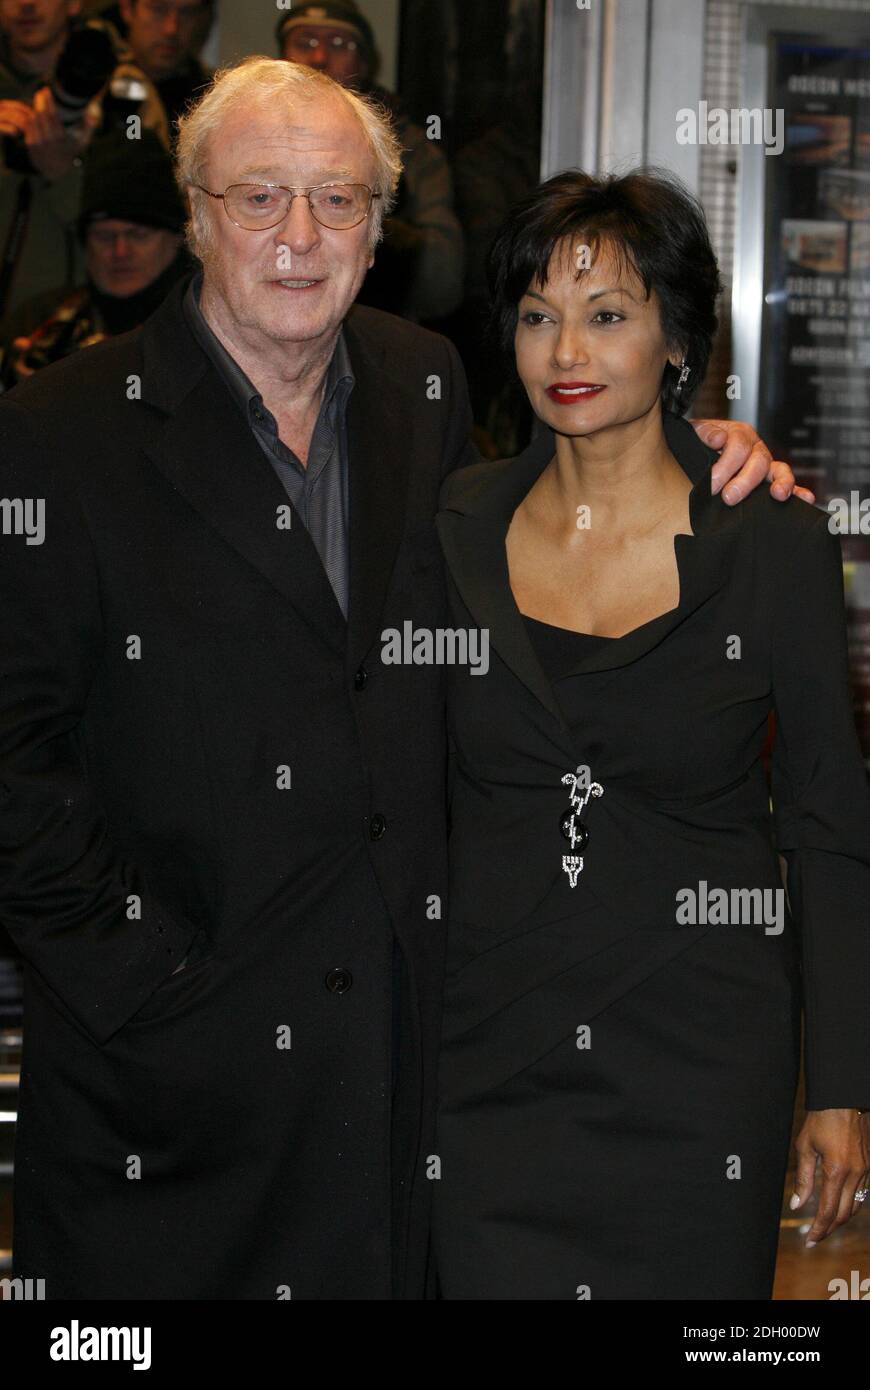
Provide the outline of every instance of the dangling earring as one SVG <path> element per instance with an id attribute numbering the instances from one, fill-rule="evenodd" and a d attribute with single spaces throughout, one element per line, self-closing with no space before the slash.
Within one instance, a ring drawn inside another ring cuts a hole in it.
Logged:
<path id="1" fill-rule="evenodd" d="M 681 363 L 680 375 L 675 389 L 678 395 L 681 391 L 690 374 L 691 368 L 686 363 L 685 358 L 684 357 Z"/>

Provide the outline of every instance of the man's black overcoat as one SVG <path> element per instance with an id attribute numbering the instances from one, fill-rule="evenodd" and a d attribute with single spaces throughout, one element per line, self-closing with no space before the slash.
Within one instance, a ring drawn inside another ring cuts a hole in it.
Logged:
<path id="1" fill-rule="evenodd" d="M 425 1284 L 433 1085 L 445 921 L 443 669 L 381 661 L 384 630 L 441 626 L 445 584 L 433 521 L 442 476 L 473 457 L 465 376 L 447 340 L 377 311 L 354 307 L 344 323 L 356 382 L 349 401 L 351 600 L 346 624 L 311 540 L 223 382 L 188 330 L 181 310 L 182 282 L 140 331 L 86 350 L 33 378 L 0 401 L 0 498 L 8 499 L 0 542 L 0 918 L 25 958 L 25 1027 L 15 1171 L 14 1272 L 46 1279 L 48 1298 L 369 1299 L 422 1297 Z M 393 1019 L 393 937 L 404 961 L 401 1015 Z M 391 1076 L 391 1031 L 401 1024 L 401 1067 Z"/>

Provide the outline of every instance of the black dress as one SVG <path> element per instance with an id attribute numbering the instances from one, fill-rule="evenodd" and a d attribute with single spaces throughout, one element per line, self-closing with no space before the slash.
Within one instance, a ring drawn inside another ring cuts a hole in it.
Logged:
<path id="1" fill-rule="evenodd" d="M 733 510 L 708 493 L 713 458 L 684 421 L 666 417 L 668 445 L 693 482 L 689 505 L 693 535 L 675 538 L 681 597 L 677 608 L 615 640 L 573 633 L 521 616 L 510 591 L 504 540 L 511 515 L 553 453 L 552 434 L 536 440 L 519 458 L 467 468 L 446 480 L 438 526 L 448 562 L 454 625 L 487 630 L 491 651 L 486 676 L 457 666 L 448 671 L 451 750 L 451 883 L 434 1225 L 438 1280 L 445 1299 L 767 1299 L 771 1296 L 805 1007 L 807 1105 L 813 1109 L 870 1104 L 870 922 L 870 800 L 847 690 L 840 549 L 822 513 L 796 500 L 779 505 L 761 491 Z M 581 814 L 589 835 L 573 880 L 563 864 L 567 777 L 582 767 L 604 790 Z M 773 705 L 779 722 L 774 762 L 774 817 L 761 757 Z M 777 850 L 788 864 L 790 908 L 785 904 Z"/>

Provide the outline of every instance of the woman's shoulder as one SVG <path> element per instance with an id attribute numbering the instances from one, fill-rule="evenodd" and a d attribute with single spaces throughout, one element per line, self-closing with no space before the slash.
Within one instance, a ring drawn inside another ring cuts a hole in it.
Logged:
<path id="1" fill-rule="evenodd" d="M 784 502 L 774 500 L 764 482 L 753 494 L 738 505 L 749 525 L 742 528 L 750 544 L 758 581 L 767 592 L 799 610 L 809 589 L 839 590 L 842 586 L 843 556 L 839 535 L 828 510 L 806 502 L 794 495 Z"/>
<path id="2" fill-rule="evenodd" d="M 552 456 L 554 448 L 552 430 L 541 427 L 521 452 L 513 456 L 493 460 L 485 459 L 451 472 L 443 481 L 439 499 L 441 509 L 474 510 L 476 504 L 492 487 L 502 487 L 511 492 L 515 482 L 519 485 L 525 480 L 530 483 Z"/>
<path id="3" fill-rule="evenodd" d="M 503 477 L 505 473 L 515 461 L 512 457 L 495 460 L 482 460 L 455 470 L 446 475 L 442 483 L 439 496 L 439 508 L 449 510 L 464 510 L 482 496 L 498 478 Z"/>
<path id="4" fill-rule="evenodd" d="M 817 543 L 822 536 L 832 534 L 831 517 L 828 510 L 806 502 L 794 494 L 783 502 L 772 497 L 767 484 L 763 483 L 737 506 L 751 524 L 753 531 L 762 538 L 774 553 L 780 554 L 793 550 L 795 546 Z"/>

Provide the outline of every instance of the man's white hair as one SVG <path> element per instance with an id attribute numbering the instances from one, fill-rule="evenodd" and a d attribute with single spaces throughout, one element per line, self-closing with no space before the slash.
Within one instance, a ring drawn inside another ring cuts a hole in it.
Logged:
<path id="1" fill-rule="evenodd" d="M 188 246 L 196 257 L 209 248 L 212 238 L 210 219 L 205 214 L 207 196 L 193 185 L 207 185 L 206 170 L 208 141 L 218 130 L 224 118 L 239 110 L 248 113 L 261 108 L 274 113 L 282 104 L 297 104 L 328 96 L 344 101 L 358 119 L 375 164 L 374 191 L 382 195 L 373 201 L 369 221 L 369 245 L 372 251 L 383 237 L 383 220 L 395 204 L 397 188 L 402 169 L 401 148 L 389 112 L 375 101 L 347 89 L 324 74 L 305 65 L 254 55 L 218 70 L 202 98 L 179 119 L 176 152 L 176 177 L 183 196 L 188 198 L 190 214 L 185 230 Z"/>

